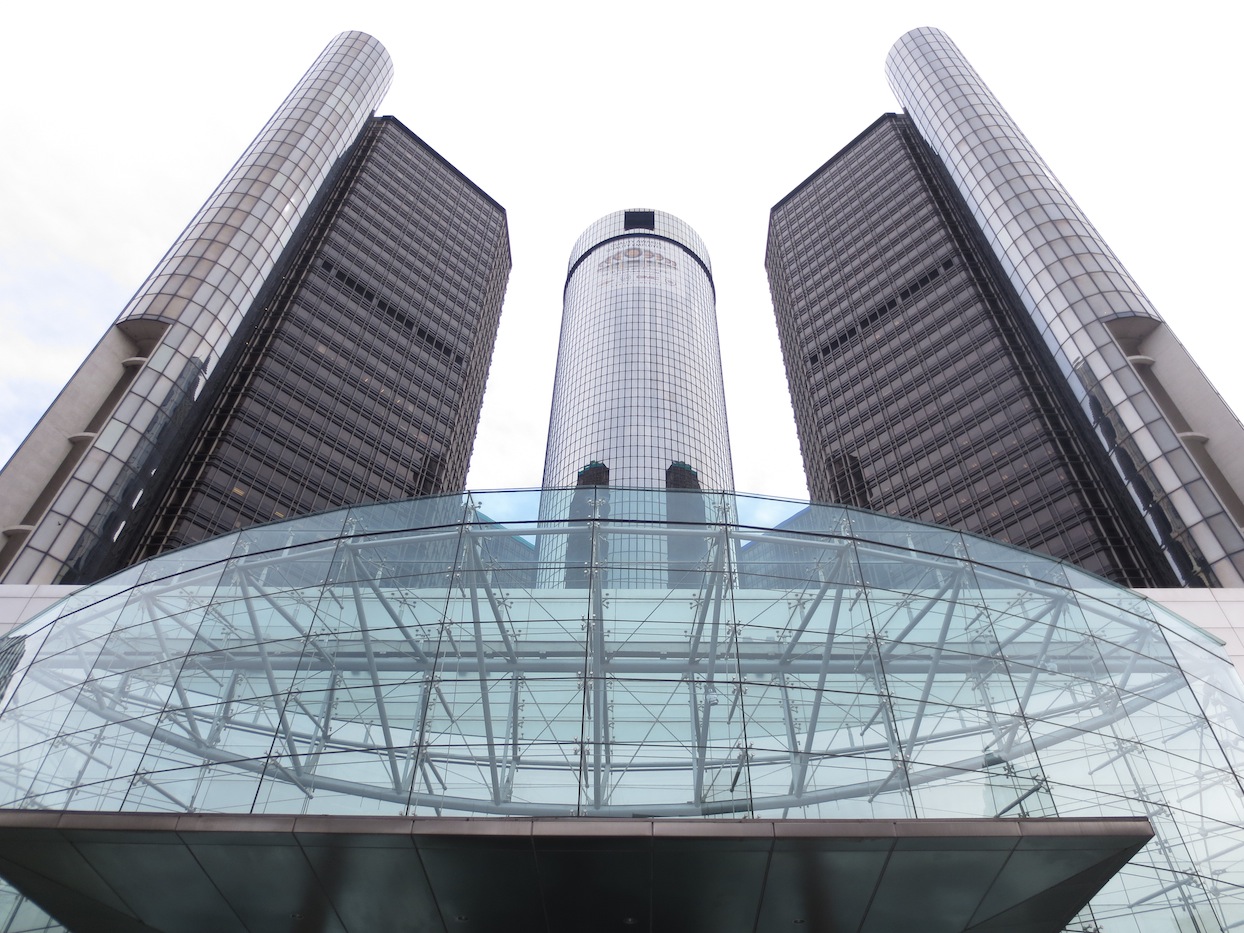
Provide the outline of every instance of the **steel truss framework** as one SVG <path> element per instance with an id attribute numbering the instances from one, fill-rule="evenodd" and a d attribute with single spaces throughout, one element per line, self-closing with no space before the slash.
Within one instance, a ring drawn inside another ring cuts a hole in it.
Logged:
<path id="1" fill-rule="evenodd" d="M 0 796 L 5 806 L 59 809 L 530 816 L 978 817 L 1144 815 L 1154 823 L 1157 839 L 1094 901 L 1084 922 L 1143 917 L 1137 929 L 1227 929 L 1244 920 L 1244 808 L 1239 777 L 1244 719 L 1238 678 L 1208 637 L 1140 597 L 1051 560 L 957 533 L 838 507 L 790 507 L 776 528 L 746 520 L 774 503 L 722 494 L 678 493 L 705 497 L 704 525 L 619 520 L 606 515 L 661 514 L 668 492 L 606 490 L 591 516 L 575 522 L 538 522 L 537 498 L 528 493 L 474 495 L 364 507 L 238 533 L 163 557 L 80 592 L 11 636 L 0 653 L 8 677 L 0 726 Z M 566 554 L 566 536 L 587 534 L 591 555 L 583 586 L 554 586 L 540 554 Z M 690 552 L 702 558 L 674 587 L 656 587 L 668 568 L 620 566 L 607 556 Z M 553 514 L 568 492 L 546 492 L 542 514 Z M 500 526 L 480 510 L 520 515 Z M 611 585 L 611 580 L 648 581 L 643 588 Z"/>

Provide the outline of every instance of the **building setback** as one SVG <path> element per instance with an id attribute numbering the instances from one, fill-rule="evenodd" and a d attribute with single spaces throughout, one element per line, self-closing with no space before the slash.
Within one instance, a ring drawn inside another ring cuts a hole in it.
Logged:
<path id="1" fill-rule="evenodd" d="M 1062 557 L 1129 585 L 1235 586 L 1244 584 L 1244 429 L 964 58 L 942 32 L 925 28 L 903 35 L 888 57 L 887 75 L 909 118 L 885 117 L 773 210 L 768 265 L 812 496 L 841 500 L 976 531 Z"/>
<path id="2" fill-rule="evenodd" d="M 954 527 L 1067 559 L 1108 578 L 1133 586 L 1171 585 L 1174 578 L 1054 371 L 1017 298 L 968 218 L 960 199 L 907 116 L 891 114 L 882 117 L 772 209 L 766 261 L 810 491 L 816 501 L 837 502 Z"/>
<path id="3" fill-rule="evenodd" d="M 360 33 L 345 33 L 332 42 L 184 233 L 0 475 L 5 544 L 0 563 L 5 583 L 87 582 L 154 554 L 235 529 L 332 507 L 455 490 L 464 483 L 510 263 L 505 211 L 394 118 L 371 116 L 390 80 L 392 67 L 380 43 Z"/>

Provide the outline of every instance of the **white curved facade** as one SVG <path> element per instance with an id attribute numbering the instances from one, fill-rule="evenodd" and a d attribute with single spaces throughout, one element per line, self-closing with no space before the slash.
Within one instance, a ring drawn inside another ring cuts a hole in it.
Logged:
<path id="1" fill-rule="evenodd" d="M 695 471 L 702 489 L 733 489 L 733 480 L 710 261 L 702 240 L 683 220 L 659 211 L 631 210 L 612 213 L 595 222 L 580 236 L 570 256 L 543 482 L 544 487 L 575 486 L 579 472 L 592 462 L 609 467 L 609 486 L 665 488 L 667 468 L 684 463 Z"/>
<path id="2" fill-rule="evenodd" d="M 920 28 L 903 35 L 887 57 L 887 75 L 895 94 L 948 171 L 1036 325 L 1171 564 L 1185 585 L 1244 585 L 1244 501 L 1244 429 L 1163 322 L 1138 286 L 951 40 L 940 29 Z"/>
<path id="3" fill-rule="evenodd" d="M 158 458 L 158 433 L 195 398 L 341 156 L 348 150 L 390 86 L 393 69 L 387 50 L 372 36 L 356 31 L 340 33 L 322 52 L 147 279 L 0 475 L 0 530 L 5 538 L 0 557 L 0 579 L 7 583 L 57 582 L 74 554 L 109 544 L 100 531 L 123 497 L 137 502 Z"/>

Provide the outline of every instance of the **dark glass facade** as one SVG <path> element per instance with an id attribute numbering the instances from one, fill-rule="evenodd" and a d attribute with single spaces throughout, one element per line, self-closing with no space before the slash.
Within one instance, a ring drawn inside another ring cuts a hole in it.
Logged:
<path id="1" fill-rule="evenodd" d="M 885 115 L 777 205 L 771 213 L 767 265 L 811 496 L 958 528 L 1050 554 L 1129 586 L 1163 586 L 1176 582 L 1117 477 L 1091 439 L 1087 422 L 1058 379 L 1013 289 L 1000 272 L 942 168 L 905 115 Z"/>
<path id="2" fill-rule="evenodd" d="M 176 471 L 117 522 L 116 543 L 104 554 L 84 554 L 71 572 L 87 580 L 143 558 L 239 528 L 336 507 L 452 491 L 464 486 L 510 264 L 505 211 L 394 117 L 370 119 L 300 232 L 300 241 L 262 294 L 242 333 L 199 397 L 195 414 L 169 426 L 167 444 L 182 451 Z"/>

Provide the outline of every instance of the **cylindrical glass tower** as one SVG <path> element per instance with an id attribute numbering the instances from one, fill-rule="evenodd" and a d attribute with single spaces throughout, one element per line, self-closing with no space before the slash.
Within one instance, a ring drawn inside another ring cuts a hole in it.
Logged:
<path id="1" fill-rule="evenodd" d="M 121 530 L 106 534 L 113 515 L 139 502 L 157 471 L 171 469 L 160 441 L 165 427 L 184 417 L 273 271 L 316 197 L 388 89 L 393 69 L 388 53 L 375 38 L 360 32 L 343 32 L 328 45 L 175 242 L 0 476 L 0 578 L 6 583 L 43 583 L 64 579 L 73 556 L 109 548 Z"/>
<path id="2" fill-rule="evenodd" d="M 546 584 L 585 587 L 591 582 L 611 588 L 648 588 L 659 585 L 695 586 L 709 553 L 703 536 L 666 533 L 615 535 L 609 531 L 618 524 L 701 523 L 713 517 L 705 496 L 653 492 L 621 493 L 618 486 L 646 490 L 731 490 L 733 483 L 711 267 L 702 239 L 685 222 L 664 212 L 639 209 L 614 212 L 593 223 L 579 238 L 571 252 L 564 294 L 564 309 L 543 480 L 542 519 L 569 523 L 567 535 L 540 544 Z M 606 558 L 615 564 L 607 574 L 596 573 Z"/>
<path id="3" fill-rule="evenodd" d="M 1244 586 L 1244 430 L 1116 257 L 949 37 L 934 28 L 920 28 L 903 35 L 888 55 L 887 72 L 892 89 L 949 173 L 1006 273 L 1179 579 L 1186 585 Z"/>
<path id="4" fill-rule="evenodd" d="M 650 210 L 616 211 L 595 222 L 580 236 L 571 253 L 564 293 L 564 309 L 543 479 L 545 488 L 576 486 L 584 469 L 586 484 L 657 488 L 733 489 L 733 483 L 711 267 L 702 239 L 685 222 L 667 213 Z"/>

